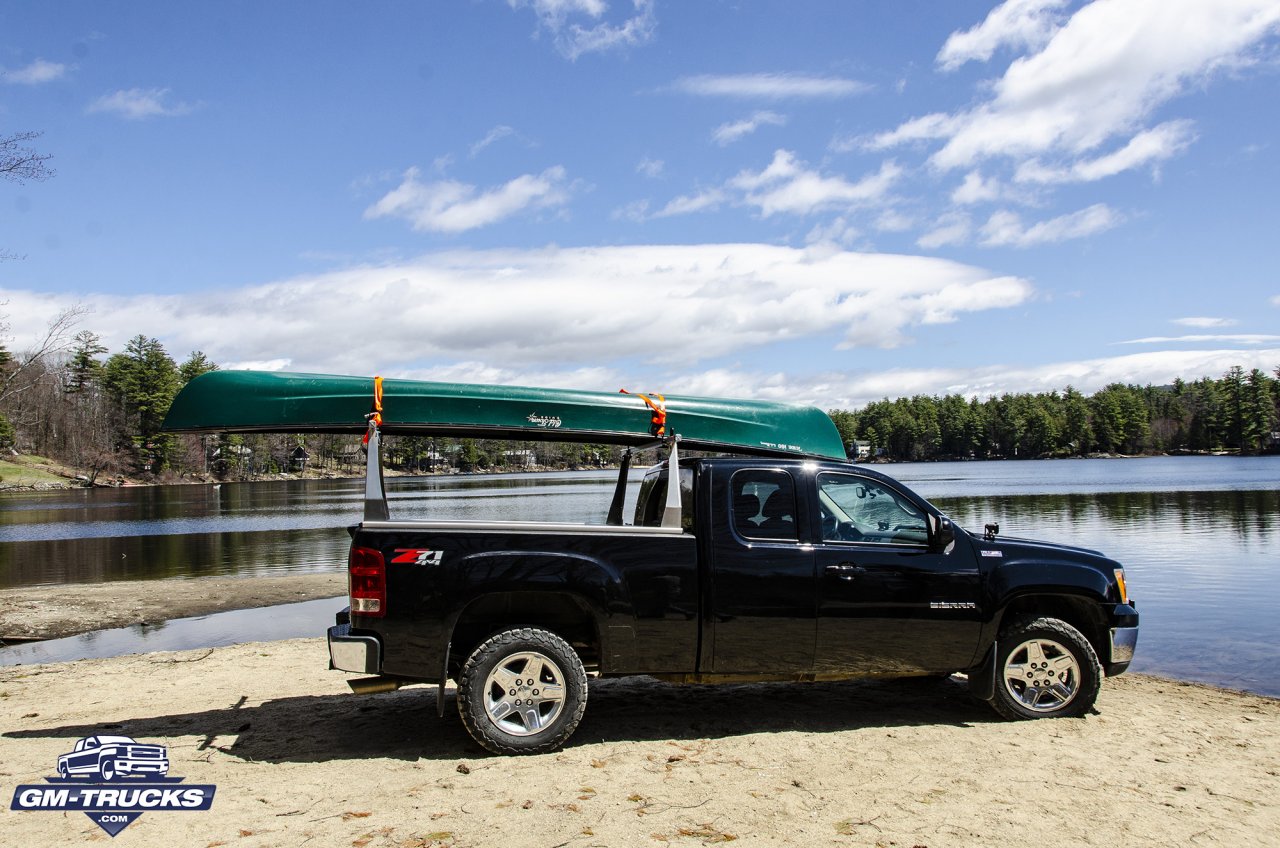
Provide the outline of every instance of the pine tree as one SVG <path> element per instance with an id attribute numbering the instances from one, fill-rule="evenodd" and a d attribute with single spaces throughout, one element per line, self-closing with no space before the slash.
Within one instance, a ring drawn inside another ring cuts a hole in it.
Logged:
<path id="1" fill-rule="evenodd" d="M 100 355 L 107 352 L 108 348 L 100 343 L 100 337 L 91 331 L 85 330 L 76 334 L 73 340 L 74 345 L 72 355 L 67 367 L 67 378 L 64 389 L 67 394 L 77 394 L 83 392 L 90 384 L 99 380 L 103 371 L 103 363 L 96 358 Z"/>

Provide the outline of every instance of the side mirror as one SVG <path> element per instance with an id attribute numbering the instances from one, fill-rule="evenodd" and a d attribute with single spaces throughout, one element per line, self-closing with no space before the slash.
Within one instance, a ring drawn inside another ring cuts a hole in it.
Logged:
<path id="1" fill-rule="evenodd" d="M 929 549 L 934 552 L 949 553 L 955 543 L 955 533 L 953 524 L 949 518 L 928 514 L 929 534 Z"/>

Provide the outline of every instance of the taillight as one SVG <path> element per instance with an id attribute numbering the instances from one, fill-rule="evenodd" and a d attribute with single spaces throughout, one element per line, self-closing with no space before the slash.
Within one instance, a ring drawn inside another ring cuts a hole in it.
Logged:
<path id="1" fill-rule="evenodd" d="M 384 617 L 386 610 L 386 569 L 384 557 L 379 550 L 363 547 L 352 547 L 349 557 L 349 590 L 352 613 L 376 617 Z"/>

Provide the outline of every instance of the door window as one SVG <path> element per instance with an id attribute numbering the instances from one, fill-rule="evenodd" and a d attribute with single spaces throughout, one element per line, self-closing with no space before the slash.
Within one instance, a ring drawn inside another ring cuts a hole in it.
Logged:
<path id="1" fill-rule="evenodd" d="M 783 540 L 798 541 L 796 514 L 795 488 L 791 476 L 784 471 L 751 469 L 736 472 L 731 480 L 733 525 L 739 536 L 748 539 Z"/>
<path id="2" fill-rule="evenodd" d="M 917 546 L 927 544 L 928 532 L 926 514 L 913 503 L 892 489 L 870 479 L 842 474 L 825 473 L 819 475 L 818 481 L 823 541 L 838 541 L 912 545 Z"/>

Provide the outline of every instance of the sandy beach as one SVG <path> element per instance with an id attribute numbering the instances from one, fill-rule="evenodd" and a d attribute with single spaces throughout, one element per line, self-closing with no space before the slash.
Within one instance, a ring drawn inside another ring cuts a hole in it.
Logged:
<path id="1" fill-rule="evenodd" d="M 80 737 L 102 732 L 168 745 L 172 775 L 218 787 L 211 811 L 145 814 L 118 836 L 119 844 L 167 846 L 544 846 L 713 845 L 991 846 L 1045 840 L 1068 845 L 1280 845 L 1280 701 L 1134 674 L 1107 681 L 1094 713 L 1082 719 L 1009 723 L 970 698 L 959 680 L 679 687 L 639 678 L 593 682 L 585 720 L 567 747 L 554 754 L 524 758 L 490 757 L 466 737 L 449 691 L 445 719 L 435 717 L 435 688 L 418 686 L 376 696 L 349 695 L 343 673 L 328 671 L 322 638 L 0 669 L 0 786 L 9 799 L 14 785 L 41 782 Z M 0 820 L 5 844 L 35 846 L 112 841 L 82 813 L 13 812 L 7 804 Z"/>
<path id="2" fill-rule="evenodd" d="M 0 639 L 53 639 L 92 631 L 208 614 L 339 596 L 347 593 L 346 570 L 333 572 L 261 577 L 227 577 L 110 582 L 0 589 Z M 316 625 L 320 633 L 331 622 Z"/>

